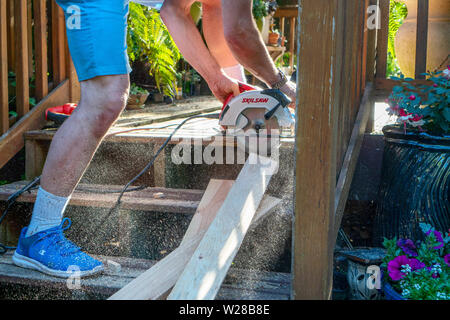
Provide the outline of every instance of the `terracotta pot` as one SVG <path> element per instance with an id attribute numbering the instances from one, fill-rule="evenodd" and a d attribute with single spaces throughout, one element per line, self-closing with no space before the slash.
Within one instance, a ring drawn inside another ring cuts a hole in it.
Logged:
<path id="1" fill-rule="evenodd" d="M 128 110 L 132 110 L 141 109 L 147 99 L 149 94 L 131 94 L 128 99 L 126 109 Z"/>
<path id="2" fill-rule="evenodd" d="M 427 65 L 426 69 L 430 71 L 436 70 L 450 52 L 450 1 L 446 0 L 431 0 L 429 10 L 428 38 Z M 402 72 L 405 76 L 414 78 L 415 74 L 416 42 L 417 12 L 418 0 L 403 0 L 408 9 L 408 15 L 397 33 L 395 41 L 395 48 L 398 62 Z M 443 67 L 447 67 L 445 63 Z"/>
<path id="3" fill-rule="evenodd" d="M 269 33 L 269 45 L 276 45 L 278 44 L 278 40 L 280 36 L 278 33 Z"/>

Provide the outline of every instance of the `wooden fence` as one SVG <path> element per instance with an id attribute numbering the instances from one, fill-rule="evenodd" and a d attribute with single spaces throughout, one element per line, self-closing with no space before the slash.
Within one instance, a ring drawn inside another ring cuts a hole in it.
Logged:
<path id="1" fill-rule="evenodd" d="M 331 296 L 334 247 L 342 216 L 370 112 L 372 104 L 371 98 L 372 84 L 367 82 L 367 72 L 373 72 L 375 40 L 373 32 L 367 28 L 367 23 L 369 0 L 299 0 L 299 7 L 298 92 L 297 129 L 296 138 L 295 215 L 293 259 L 293 275 L 292 298 L 297 299 L 327 299 Z"/>
<path id="2" fill-rule="evenodd" d="M 378 4 L 380 9 L 380 28 L 377 35 L 377 46 L 376 69 L 376 78 L 375 83 L 377 89 L 391 90 L 396 85 L 394 81 L 386 78 L 387 71 L 388 51 L 389 21 L 389 10 L 391 0 L 378 0 Z M 426 83 L 425 78 L 422 74 L 426 72 L 428 44 L 427 42 L 428 38 L 429 4 L 429 0 L 418 0 L 417 16 L 416 47 L 411 49 L 415 50 L 415 83 Z"/>
<path id="3" fill-rule="evenodd" d="M 0 118 L 0 168 L 4 166 L 24 145 L 23 135 L 25 131 L 41 128 L 45 123 L 44 112 L 46 108 L 71 101 L 77 101 L 79 97 L 79 86 L 67 46 L 64 14 L 54 0 L 0 0 Z M 15 106 L 15 115 L 10 113 L 11 106 Z M 37 102 L 34 106 L 30 102 Z"/>

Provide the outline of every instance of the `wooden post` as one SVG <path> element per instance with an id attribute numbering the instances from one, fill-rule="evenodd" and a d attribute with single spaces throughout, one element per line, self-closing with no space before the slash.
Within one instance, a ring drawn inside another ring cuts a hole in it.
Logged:
<path id="1" fill-rule="evenodd" d="M 61 8 L 57 5 L 55 1 L 52 1 L 52 49 L 53 71 L 53 78 L 54 86 L 56 86 L 62 82 L 66 77 L 66 72 L 65 63 L 66 59 L 65 54 L 65 21 L 64 14 Z"/>
<path id="2" fill-rule="evenodd" d="M 14 71 L 15 69 L 15 48 L 14 15 L 14 1 L 12 0 L 8 0 L 6 1 L 7 5 L 7 31 L 8 45 L 9 43 L 8 50 L 8 71 Z"/>
<path id="3" fill-rule="evenodd" d="M 295 34 L 296 18 L 294 17 L 292 17 L 288 20 L 290 20 L 290 30 L 289 49 L 290 54 L 289 61 L 290 71 L 293 72 L 294 59 L 295 43 Z"/>
<path id="4" fill-rule="evenodd" d="M 429 0 L 418 0 L 418 10 L 417 23 L 416 46 L 415 74 L 415 79 L 425 79 L 425 75 L 421 75 L 426 72 L 427 56 L 428 25 L 429 7 Z"/>
<path id="5" fill-rule="evenodd" d="M 300 45 L 298 59 L 302 72 L 298 74 L 297 107 L 295 210 L 293 261 L 293 274 L 292 298 L 297 299 L 330 299 L 332 286 L 333 252 L 333 243 L 334 195 L 336 183 L 336 161 L 337 107 L 335 96 L 335 86 L 339 85 L 335 71 L 338 62 L 336 58 L 336 30 L 335 25 L 339 10 L 340 0 L 299 0 L 299 29 Z"/>
<path id="6" fill-rule="evenodd" d="M 36 84 L 35 82 L 36 89 L 35 93 L 37 102 L 41 100 L 48 94 L 48 78 L 47 74 L 48 70 L 47 50 L 47 15 L 46 0 L 34 0 L 34 25 L 35 47 L 35 54 Z"/>
<path id="7" fill-rule="evenodd" d="M 388 42 L 389 20 L 389 16 L 390 0 L 380 0 L 380 19 L 381 27 L 378 31 L 377 40 L 377 58 L 376 77 L 380 79 L 385 79 L 387 70 L 387 60 Z"/>
<path id="8" fill-rule="evenodd" d="M 35 53 L 36 75 L 36 100 L 41 101 L 48 93 L 48 78 L 47 74 L 48 70 L 47 49 L 47 0 L 34 0 L 34 43 Z"/>
<path id="9" fill-rule="evenodd" d="M 366 74 L 366 82 L 374 82 L 375 74 L 375 68 L 376 46 L 376 38 L 377 32 L 376 28 L 368 30 L 367 41 L 367 51 Z M 374 105 L 372 104 L 369 111 L 369 119 L 366 128 L 366 132 L 371 133 L 374 127 Z M 378 5 L 378 0 L 370 0 L 370 5 Z"/>
<path id="10" fill-rule="evenodd" d="M 7 131 L 9 127 L 9 120 L 8 97 L 8 56 L 7 45 L 8 47 L 7 38 L 7 24 L 3 21 L 7 21 L 7 6 L 5 0 L 0 0 L 0 63 L 0 136 Z"/>
<path id="11" fill-rule="evenodd" d="M 28 113 L 29 109 L 29 91 L 28 48 L 28 42 L 27 35 L 28 37 L 27 10 L 27 0 L 16 0 L 14 4 L 14 18 L 16 38 L 16 107 L 18 116 L 21 117 Z"/>

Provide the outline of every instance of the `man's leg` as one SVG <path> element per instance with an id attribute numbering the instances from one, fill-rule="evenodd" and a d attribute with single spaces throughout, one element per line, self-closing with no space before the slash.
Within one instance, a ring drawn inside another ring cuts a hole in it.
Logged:
<path id="1" fill-rule="evenodd" d="M 13 263 L 26 268 L 35 269 L 54 276 L 68 277 L 78 268 L 80 276 L 91 275 L 104 269 L 102 263 L 86 254 L 81 249 L 65 238 L 63 231 L 70 227 L 70 219 L 61 219 L 66 206 L 73 191 L 106 133 L 124 108 L 129 90 L 129 79 L 128 75 L 131 70 L 127 56 L 126 43 L 128 4 L 127 0 L 99 0 L 91 1 L 69 0 L 56 0 L 69 19 L 73 8 L 78 7 L 80 24 L 67 30 L 69 48 L 81 85 L 81 101 L 76 109 L 60 128 L 54 138 L 49 151 L 41 179 L 41 184 L 34 207 L 30 225 L 22 230 L 17 248 L 13 256 Z"/>
<path id="2" fill-rule="evenodd" d="M 81 178 L 105 134 L 120 114 L 125 106 L 129 88 L 129 75 L 116 75 L 114 76 L 102 76 L 81 82 L 81 101 L 71 116 L 64 122 L 55 135 L 48 154 L 41 178 L 41 187 L 37 201 L 33 211 L 32 219 L 26 235 L 29 236 L 46 229 L 57 226 L 61 223 L 63 213 L 70 196 Z"/>
<path id="3" fill-rule="evenodd" d="M 239 63 L 234 57 L 228 45 L 224 36 L 223 22 L 222 19 L 222 8 L 220 0 L 205 0 L 202 4 L 203 17 L 202 21 L 203 33 L 209 49 L 212 54 L 226 74 L 231 77 L 242 82 L 246 82 L 244 71 L 243 67 Z"/>

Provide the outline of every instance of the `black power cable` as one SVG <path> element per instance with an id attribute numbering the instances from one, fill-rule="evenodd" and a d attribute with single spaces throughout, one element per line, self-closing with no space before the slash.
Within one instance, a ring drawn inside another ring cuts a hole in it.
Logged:
<path id="1" fill-rule="evenodd" d="M 204 118 L 219 119 L 219 113 L 211 113 L 209 114 L 204 114 L 196 115 L 186 118 L 180 123 L 176 127 L 144 168 L 132 179 L 126 184 L 122 190 L 104 190 L 106 191 L 78 188 L 77 190 L 100 194 L 108 194 L 119 193 L 119 196 L 115 204 L 106 216 L 97 227 L 97 230 L 101 228 L 106 221 L 108 220 L 112 213 L 119 210 L 122 198 L 125 193 L 141 190 L 148 188 L 150 186 L 139 186 L 130 189 L 130 186 L 136 181 L 152 167 L 156 159 L 169 143 L 175 134 L 184 124 L 193 119 L 200 118 Z M 38 177 L 23 188 L 11 195 L 8 199 L 6 208 L 0 218 L 0 225 L 10 209 L 20 195 L 35 188 L 40 183 L 40 177 Z M 4 254 L 9 250 L 13 250 L 17 247 L 11 247 L 0 243 L 0 255 Z M 164 128 L 175 125 L 168 125 L 160 128 Z M 154 128 L 143 128 L 148 130 Z"/>

